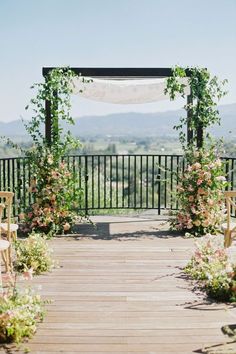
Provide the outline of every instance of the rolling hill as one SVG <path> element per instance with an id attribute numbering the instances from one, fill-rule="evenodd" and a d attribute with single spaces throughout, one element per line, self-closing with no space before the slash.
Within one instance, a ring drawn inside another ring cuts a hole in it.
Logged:
<path id="1" fill-rule="evenodd" d="M 185 114 L 184 111 L 179 110 L 177 111 L 171 111 L 152 113 L 136 113 L 132 112 L 112 114 L 104 116 L 89 116 L 77 118 L 75 120 L 75 125 L 72 130 L 74 135 L 81 137 L 92 136 L 105 136 L 109 135 L 114 136 L 135 136 L 139 137 L 146 136 L 175 136 L 178 134 L 173 130 L 173 126 L 178 122 L 180 116 Z M 236 104 L 219 106 L 219 109 L 222 120 L 221 126 L 216 126 L 211 129 L 212 133 L 217 136 L 231 137 L 236 137 Z M 21 120 L 16 120 L 8 123 L 0 122 L 0 136 L 19 137 L 24 137 L 26 133 L 24 126 Z"/>

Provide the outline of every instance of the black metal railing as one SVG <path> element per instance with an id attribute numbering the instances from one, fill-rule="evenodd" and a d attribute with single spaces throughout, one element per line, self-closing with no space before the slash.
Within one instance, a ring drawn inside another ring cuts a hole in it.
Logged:
<path id="1" fill-rule="evenodd" d="M 90 210 L 121 209 L 156 209 L 159 215 L 162 210 L 174 210 L 178 209 L 178 201 L 175 196 L 178 180 L 181 176 L 184 170 L 185 162 L 182 155 L 147 155 L 80 155 L 68 156 L 63 158 L 74 173 L 79 176 L 79 187 L 83 189 L 83 194 L 78 201 L 78 208 L 89 212 Z M 14 203 L 14 214 L 16 215 L 27 207 L 32 202 L 31 195 L 28 190 L 31 177 L 30 159 L 23 158 L 10 158 L 0 159 L 0 190 L 11 190 L 15 192 Z M 234 178 L 236 171 L 236 158 L 223 157 L 222 159 L 225 163 L 225 170 L 231 189 L 236 189 L 236 182 Z"/>
<path id="2" fill-rule="evenodd" d="M 179 155 L 100 155 L 85 155 L 81 156 L 73 156 L 67 157 L 68 166 L 73 167 L 74 171 L 80 169 L 80 175 L 81 186 L 84 191 L 83 197 L 80 201 L 80 209 L 88 210 L 115 209 L 156 209 L 160 212 L 161 209 L 176 209 L 177 205 L 174 197 L 174 193 L 169 193 L 176 190 L 177 181 L 174 177 L 173 172 L 177 174 L 180 169 L 183 169 L 184 165 L 183 157 Z"/>

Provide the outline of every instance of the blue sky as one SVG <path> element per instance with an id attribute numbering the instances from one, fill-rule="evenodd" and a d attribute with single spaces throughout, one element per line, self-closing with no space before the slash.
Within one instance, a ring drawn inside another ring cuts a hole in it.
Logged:
<path id="1" fill-rule="evenodd" d="M 175 65 L 207 67 L 213 74 L 229 80 L 228 89 L 229 93 L 221 103 L 236 103 L 236 26 L 235 22 L 236 6 L 236 0 L 90 0 L 0 0 L 0 35 L 1 51 L 0 84 L 1 103 L 0 108 L 0 121 L 11 121 L 25 116 L 24 108 L 31 97 L 32 93 L 29 88 L 32 83 L 42 80 L 41 71 L 43 66 L 65 66 L 122 67 L 171 67 Z M 167 101 L 160 103 L 140 105 L 124 106 L 98 103 L 73 97 L 73 115 L 77 116 L 93 114 L 106 114 L 110 112 L 133 111 L 154 111 L 173 109 L 183 102 L 171 103 Z"/>

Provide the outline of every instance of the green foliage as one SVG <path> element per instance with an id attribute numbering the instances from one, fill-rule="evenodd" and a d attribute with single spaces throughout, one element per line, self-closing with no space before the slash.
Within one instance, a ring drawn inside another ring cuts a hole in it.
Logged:
<path id="1" fill-rule="evenodd" d="M 45 235 L 37 233 L 31 233 L 27 239 L 23 240 L 17 240 L 14 245 L 16 257 L 16 259 L 14 263 L 14 267 L 15 271 L 22 273 L 26 272 L 31 270 L 33 274 L 38 275 L 44 272 L 50 271 L 54 267 L 54 262 L 52 259 L 52 251 L 49 247 Z"/>
<path id="2" fill-rule="evenodd" d="M 184 90 L 186 86 L 181 80 L 189 73 L 188 81 L 191 92 L 191 101 L 184 106 L 185 110 L 190 112 L 191 119 L 187 116 L 180 119 L 180 123 L 173 128 L 179 131 L 179 137 L 183 147 L 185 150 L 186 139 L 186 135 L 183 129 L 186 124 L 189 124 L 189 128 L 193 131 L 193 145 L 197 140 L 197 132 L 200 127 L 204 129 L 216 124 L 220 124 L 220 117 L 217 108 L 218 101 L 227 93 L 223 88 L 227 80 L 220 82 L 216 76 L 212 77 L 206 68 L 187 68 L 175 67 L 173 70 L 173 76 L 168 78 L 165 93 L 169 95 L 171 100 L 175 99 L 177 94 L 181 94 L 183 98 L 185 95 Z"/>
<path id="3" fill-rule="evenodd" d="M 10 288 L 7 293 L 4 293 L 3 296 L 0 296 L 0 342 L 9 342 L 13 341 L 19 344 L 21 342 L 26 338 L 30 338 L 36 331 L 38 322 L 43 320 L 44 314 L 45 314 L 44 305 L 46 302 L 42 300 L 40 296 L 35 294 L 31 290 L 19 291 L 14 288 Z"/>
<path id="4" fill-rule="evenodd" d="M 192 258 L 185 268 L 185 273 L 189 275 L 193 279 L 198 281 L 201 288 L 211 297 L 218 300 L 236 302 L 236 265 L 231 258 L 230 251 L 225 249 L 223 243 L 223 235 L 217 236 L 207 235 L 196 243 L 196 249 Z"/>
<path id="5" fill-rule="evenodd" d="M 33 140 L 33 147 L 25 152 L 25 156 L 29 158 L 31 167 L 31 179 L 29 190 L 32 195 L 33 204 L 25 211 L 23 231 L 27 232 L 33 230 L 52 235 L 56 233 L 61 233 L 69 230 L 75 221 L 76 217 L 75 209 L 76 210 L 79 197 L 82 192 L 79 186 L 78 175 L 62 162 L 62 158 L 72 150 L 77 148 L 81 145 L 78 140 L 74 139 L 69 130 L 64 134 L 60 123 L 64 121 L 70 124 L 75 124 L 69 112 L 71 107 L 70 98 L 72 90 L 72 80 L 74 76 L 73 72 L 68 68 L 61 68 L 50 71 L 44 83 L 35 84 L 31 87 L 36 90 L 36 95 L 31 101 L 31 108 L 33 113 L 32 120 L 26 125 L 26 129 Z M 45 101 L 51 103 L 50 108 L 52 120 L 52 130 L 51 143 L 46 140 L 41 130 L 41 125 L 45 123 L 46 114 Z"/>

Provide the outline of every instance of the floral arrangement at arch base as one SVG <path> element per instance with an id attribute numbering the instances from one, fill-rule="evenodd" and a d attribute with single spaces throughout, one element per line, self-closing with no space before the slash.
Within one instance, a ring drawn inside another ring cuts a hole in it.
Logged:
<path id="1" fill-rule="evenodd" d="M 192 257 L 184 269 L 185 273 L 197 282 L 198 287 L 207 293 L 207 295 L 219 301 L 236 302 L 236 260 L 235 253 L 229 248 L 224 248 L 224 240 L 222 235 L 213 235 L 207 234 L 196 242 L 196 248 Z"/>
<path id="2" fill-rule="evenodd" d="M 45 154 L 40 156 L 38 160 L 38 165 L 34 172 L 36 172 L 35 177 L 31 179 L 29 191 L 34 201 L 27 210 L 19 215 L 22 222 L 21 232 L 26 233 L 33 231 L 47 234 L 48 236 L 56 234 L 62 234 L 67 233 L 75 222 L 77 216 L 75 211 L 76 207 L 75 202 L 78 201 L 81 191 L 78 186 L 77 180 L 72 171 L 69 170 L 65 162 L 55 162 L 52 154 L 45 149 Z"/>
<path id="3" fill-rule="evenodd" d="M 214 234 L 216 233 L 225 217 L 225 209 L 223 192 L 227 183 L 224 173 L 223 164 L 221 160 L 217 154 L 214 145 L 213 147 L 200 149 L 192 148 L 186 154 L 187 165 L 177 187 L 177 198 L 179 206 L 179 210 L 176 215 L 174 220 L 171 221 L 172 228 L 190 233 L 195 236 L 200 236 L 209 233 Z"/>

